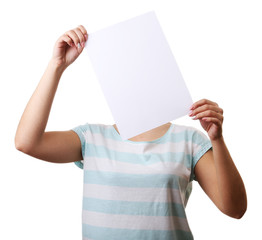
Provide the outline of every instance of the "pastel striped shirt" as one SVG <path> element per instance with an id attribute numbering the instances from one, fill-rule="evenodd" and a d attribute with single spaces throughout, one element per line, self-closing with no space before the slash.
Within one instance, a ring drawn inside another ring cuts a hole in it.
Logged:
<path id="1" fill-rule="evenodd" d="M 196 180 L 194 173 L 194 167 L 203 154 L 213 146 L 207 136 L 195 128 L 175 124 L 171 124 L 167 132 L 161 137 L 152 141 L 137 142 L 123 139 L 112 125 L 98 124 L 87 124 L 71 129 L 78 134 L 81 141 L 83 161 L 74 162 L 77 166 L 83 169 L 84 179 L 82 221 L 82 228 L 83 240 L 189 240 L 194 239 L 187 221 L 185 208 L 192 189 L 192 180 Z"/>

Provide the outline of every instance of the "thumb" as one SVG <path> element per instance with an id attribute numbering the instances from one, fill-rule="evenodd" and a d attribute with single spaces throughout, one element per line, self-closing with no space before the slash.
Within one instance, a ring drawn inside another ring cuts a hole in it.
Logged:
<path id="1" fill-rule="evenodd" d="M 83 43 L 78 43 L 76 47 L 77 47 L 77 50 L 79 54 L 82 52 L 85 46 L 85 44 Z"/>

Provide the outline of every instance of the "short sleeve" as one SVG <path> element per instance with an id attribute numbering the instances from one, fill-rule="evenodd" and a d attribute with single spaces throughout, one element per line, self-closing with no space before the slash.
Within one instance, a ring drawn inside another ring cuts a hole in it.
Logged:
<path id="1" fill-rule="evenodd" d="M 194 171 L 195 166 L 201 157 L 210 149 L 212 149 L 212 145 L 211 142 L 207 136 L 196 128 L 192 136 L 192 164 L 191 177 L 190 181 L 195 180 L 197 181 Z"/>
<path id="2" fill-rule="evenodd" d="M 86 147 L 86 140 L 85 135 L 86 131 L 89 131 L 89 124 L 87 123 L 84 125 L 80 125 L 72 129 L 71 130 L 75 132 L 78 136 L 81 142 L 81 149 L 83 158 L 84 158 L 87 145 Z M 80 168 L 83 169 L 84 165 L 83 167 L 83 162 L 84 162 L 82 159 L 81 161 L 77 161 L 73 162 Z"/>

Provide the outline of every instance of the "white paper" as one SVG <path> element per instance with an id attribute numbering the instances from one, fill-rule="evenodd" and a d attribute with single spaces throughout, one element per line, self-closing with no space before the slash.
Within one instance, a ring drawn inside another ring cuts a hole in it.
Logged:
<path id="1" fill-rule="evenodd" d="M 154 128 L 187 114 L 193 102 L 170 48 L 161 28 L 154 11 L 147 13 L 95 32 L 88 35 L 88 40 L 86 44 L 86 49 L 99 81 L 103 92 L 108 104 L 122 139 L 126 140 Z"/>

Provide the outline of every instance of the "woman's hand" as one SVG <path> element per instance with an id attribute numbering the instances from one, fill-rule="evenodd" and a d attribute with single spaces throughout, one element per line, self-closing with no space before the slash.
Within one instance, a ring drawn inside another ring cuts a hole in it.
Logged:
<path id="1" fill-rule="evenodd" d="M 203 99 L 196 102 L 191 106 L 189 115 L 190 117 L 194 117 L 193 120 L 195 120 L 199 119 L 201 124 L 204 129 L 208 134 L 210 138 L 210 140 L 216 140 L 222 137 L 222 133 L 223 113 L 223 109 L 220 108 L 217 103 L 211 101 L 206 99 Z"/>
<path id="2" fill-rule="evenodd" d="M 222 134 L 223 110 L 216 103 L 205 99 L 198 101 L 191 106 L 191 113 L 189 114 L 194 120 L 199 119 L 202 126 L 207 132 L 210 138 L 212 145 L 212 150 L 205 153 L 197 163 L 194 169 L 195 175 L 198 182 L 204 191 L 219 209 L 225 214 L 231 217 L 239 219 L 243 216 L 247 208 L 247 199 L 245 187 L 241 177 L 225 144 Z"/>
<path id="3" fill-rule="evenodd" d="M 74 62 L 81 53 L 82 52 L 88 37 L 88 35 L 86 29 L 81 25 L 80 25 L 76 28 L 68 31 L 61 36 L 56 42 L 54 47 L 52 59 L 51 59 L 53 63 L 55 63 L 57 67 L 61 67 L 62 69 L 66 69 L 70 64 Z"/>

